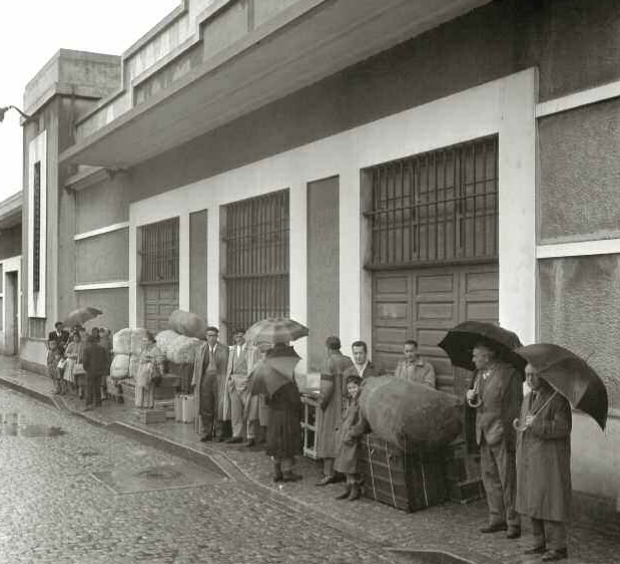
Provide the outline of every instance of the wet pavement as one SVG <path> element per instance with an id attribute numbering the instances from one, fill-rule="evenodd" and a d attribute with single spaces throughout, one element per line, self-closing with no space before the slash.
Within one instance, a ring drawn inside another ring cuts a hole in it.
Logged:
<path id="1" fill-rule="evenodd" d="M 531 544 L 529 526 L 525 526 L 523 538 L 512 542 L 503 535 L 480 535 L 477 530 L 486 520 L 486 507 L 483 501 L 465 506 L 448 503 L 411 514 L 407 514 L 369 500 L 361 500 L 353 503 L 334 500 L 342 485 L 338 484 L 320 488 L 313 486 L 319 472 L 315 461 L 301 459 L 298 470 L 305 477 L 300 483 L 275 486 L 270 479 L 271 464 L 265 454 L 234 445 L 200 443 L 193 432 L 192 425 L 170 422 L 145 426 L 139 422 L 137 412 L 129 406 L 105 401 L 103 407 L 73 419 L 115 441 L 125 441 L 110 431 L 116 426 L 120 426 L 167 448 L 171 452 L 185 452 L 194 455 L 207 455 L 228 471 L 231 479 L 197 486 L 166 487 L 175 477 L 151 478 L 146 481 L 163 483 L 161 488 L 119 497 L 165 496 L 168 503 L 176 495 L 182 498 L 195 491 L 217 492 L 227 500 L 220 501 L 217 495 L 209 499 L 214 508 L 222 504 L 227 507 L 228 498 L 242 491 L 248 496 L 290 515 L 295 527 L 286 526 L 274 536 L 287 538 L 276 542 L 273 537 L 257 540 L 259 549 L 253 552 L 250 543 L 234 558 L 237 547 L 218 540 L 219 534 L 253 538 L 252 533 L 235 525 L 228 532 L 217 523 L 205 522 L 206 531 L 221 531 L 214 537 L 204 532 L 198 535 L 209 539 L 209 548 L 229 546 L 206 557 L 175 555 L 173 559 L 135 560 L 149 562 L 193 562 L 192 557 L 198 557 L 197 562 L 361 562 L 395 558 L 399 561 L 450 563 L 449 559 L 438 560 L 435 551 L 444 551 L 480 564 L 505 563 L 510 564 L 539 562 L 540 558 L 523 556 L 521 552 Z M 606 515 L 606 519 L 593 519 L 579 511 L 569 530 L 569 564 L 605 564 L 616 562 L 620 549 L 620 521 L 618 514 Z M 105 450 L 95 441 L 89 445 L 76 446 L 75 457 L 86 468 L 91 468 L 92 479 L 97 487 L 118 498 L 125 490 L 106 482 L 105 473 L 111 471 Z M 46 378 L 12 368 L 0 365 L 0 379 L 8 380 L 51 403 L 51 382 Z M 113 467 L 118 476 L 125 471 L 130 482 L 135 471 L 152 472 L 147 468 L 184 468 L 188 459 L 154 463 L 138 454 L 142 464 L 125 464 L 118 460 Z M 79 413 L 82 404 L 71 398 L 54 396 L 54 401 L 61 408 Z M 368 552 L 352 554 L 349 544 L 334 544 L 335 551 L 329 550 L 333 537 Z M 381 546 L 417 551 L 413 559 L 402 553 L 386 552 Z M 297 535 L 303 533 L 304 540 L 307 553 L 297 548 Z M 291 552 L 279 554 L 287 539 L 291 539 Z M 67 441 L 67 435 L 45 440 L 50 443 Z M 261 504 L 249 510 L 271 515 L 271 510 L 260 510 Z M 99 428 L 85 424 L 84 417 L 103 426 Z M 261 527 L 271 532 L 273 523 L 266 524 L 261 518 Z M 145 447 L 130 441 L 138 452 L 146 452 Z M 176 509 L 171 509 L 172 528 L 176 527 L 175 521 Z M 246 514 L 245 505 L 230 510 Z M 160 519 L 168 520 L 166 512 L 158 514 Z M 0 404 L 0 411 L 11 411 Z M 46 419 L 48 425 L 57 423 Z"/>

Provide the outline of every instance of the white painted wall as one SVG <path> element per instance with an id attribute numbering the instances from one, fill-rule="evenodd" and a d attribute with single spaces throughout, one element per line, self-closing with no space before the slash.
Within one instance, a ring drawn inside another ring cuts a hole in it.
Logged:
<path id="1" fill-rule="evenodd" d="M 364 168 L 499 132 L 500 162 L 500 323 L 519 333 L 524 343 L 532 342 L 535 335 L 535 166 L 536 144 L 535 103 L 537 76 L 534 68 L 379 120 L 243 167 L 134 203 L 130 207 L 130 319 L 133 327 L 136 321 L 137 291 L 135 260 L 137 255 L 136 232 L 138 226 L 205 209 L 209 209 L 208 323 L 220 325 L 219 207 L 246 198 L 286 188 L 290 189 L 291 245 L 290 270 L 290 315 L 303 323 L 306 319 L 306 186 L 308 182 L 338 175 L 340 180 L 340 336 L 344 344 L 362 337 L 371 341 L 370 278 L 362 269 L 360 190 L 360 171 Z M 180 288 L 189 287 L 189 265 L 180 269 Z M 181 241 L 189 240 L 189 225 L 181 221 Z M 303 356 L 305 344 L 298 342 L 297 347 Z"/>

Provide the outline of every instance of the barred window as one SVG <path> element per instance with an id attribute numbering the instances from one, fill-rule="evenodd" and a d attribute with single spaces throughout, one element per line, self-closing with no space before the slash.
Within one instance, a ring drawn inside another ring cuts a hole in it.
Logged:
<path id="1" fill-rule="evenodd" d="M 33 292 L 40 292 L 40 286 L 41 234 L 41 163 L 38 161 L 34 163 L 33 200 L 33 209 L 32 211 L 33 217 Z"/>
<path id="2" fill-rule="evenodd" d="M 415 266 L 424 263 L 466 262 L 471 260 L 496 259 L 498 252 L 498 136 L 492 136 L 384 164 L 367 170 L 371 183 L 370 209 L 366 213 L 371 229 L 371 259 L 366 266 L 370 268 Z"/>
<path id="3" fill-rule="evenodd" d="M 260 319 L 275 316 L 289 316 L 289 190 L 284 190 L 266 195 L 230 204 L 224 208 L 225 231 L 222 240 L 224 246 L 225 266 L 224 276 L 226 291 L 226 323 L 231 330 L 237 327 L 246 328 Z"/>
<path id="4" fill-rule="evenodd" d="M 179 277 L 179 217 L 164 221 L 147 225 L 141 228 L 141 269 L 140 284 L 155 284 L 178 283 Z"/>

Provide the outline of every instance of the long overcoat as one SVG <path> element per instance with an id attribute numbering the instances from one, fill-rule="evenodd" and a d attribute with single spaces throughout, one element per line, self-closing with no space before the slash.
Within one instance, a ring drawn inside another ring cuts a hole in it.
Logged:
<path id="1" fill-rule="evenodd" d="M 570 403 L 558 393 L 544 406 L 554 392 L 549 389 L 541 389 L 537 394 L 531 393 L 524 399 L 519 423 L 523 426 L 526 415 L 534 415 L 540 410 L 531 427 L 517 435 L 517 492 L 516 509 L 519 513 L 538 519 L 565 522 L 569 520 L 571 500 L 570 447 L 570 436 L 572 421 Z"/>
<path id="2" fill-rule="evenodd" d="M 318 437 L 317 458 L 335 458 L 337 451 L 337 434 L 341 425 L 344 407 L 344 400 L 345 388 L 342 374 L 353 365 L 350 358 L 338 352 L 333 352 L 326 358 L 325 365 L 321 372 L 320 393 L 321 419 Z"/>
<path id="3" fill-rule="evenodd" d="M 353 474 L 357 473 L 358 462 L 360 446 L 360 438 L 363 433 L 368 430 L 366 425 L 362 418 L 359 403 L 359 394 L 354 398 L 349 398 L 347 406 L 338 435 L 338 448 L 336 458 L 334 464 L 334 469 L 338 472 L 346 474 Z"/>

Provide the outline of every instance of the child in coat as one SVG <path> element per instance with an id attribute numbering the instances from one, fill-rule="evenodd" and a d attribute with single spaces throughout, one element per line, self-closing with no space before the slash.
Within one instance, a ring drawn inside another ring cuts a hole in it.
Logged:
<path id="1" fill-rule="evenodd" d="M 347 499 L 352 502 L 360 497 L 360 490 L 357 469 L 361 435 L 367 431 L 365 422 L 361 416 L 359 404 L 360 389 L 362 380 L 359 376 L 354 374 L 349 376 L 346 381 L 347 397 L 347 403 L 338 438 L 338 446 L 336 458 L 334 464 L 334 469 L 346 476 L 346 490 L 339 495 L 336 499 Z"/>

